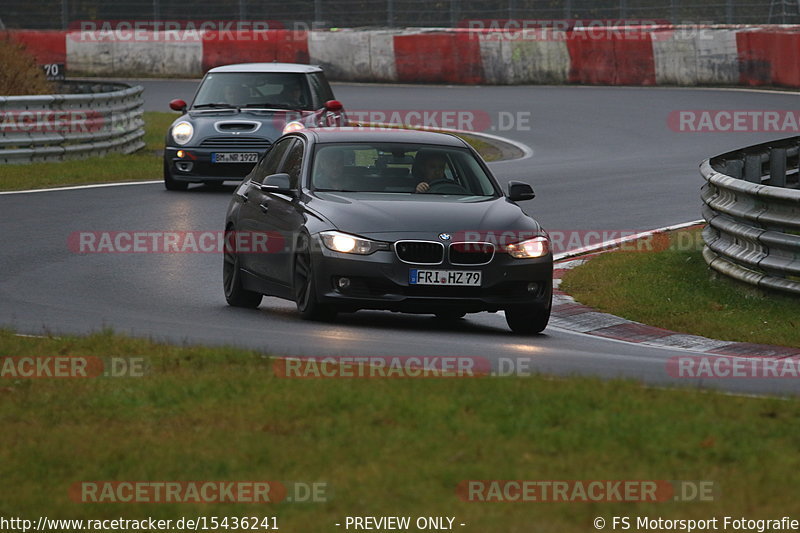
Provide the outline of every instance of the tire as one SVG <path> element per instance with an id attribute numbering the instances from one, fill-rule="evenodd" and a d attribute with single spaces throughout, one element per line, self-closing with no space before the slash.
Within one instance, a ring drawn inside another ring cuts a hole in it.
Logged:
<path id="1" fill-rule="evenodd" d="M 546 327 L 549 321 L 550 313 L 550 308 L 536 307 L 530 308 L 518 308 L 505 310 L 506 321 L 511 331 L 517 334 L 530 335 L 537 334 L 543 331 Z"/>
<path id="2" fill-rule="evenodd" d="M 244 289 L 241 284 L 241 273 L 238 254 L 228 246 L 228 239 L 230 230 L 225 232 L 225 245 L 223 267 L 223 285 L 226 301 L 230 306 L 254 309 L 260 305 L 262 298 L 262 294 Z"/>
<path id="3" fill-rule="evenodd" d="M 454 321 L 463 318 L 468 313 L 463 312 L 454 311 L 450 312 L 439 312 L 434 314 L 438 319 L 448 321 Z"/>
<path id="4" fill-rule="evenodd" d="M 332 320 L 336 315 L 336 311 L 332 306 L 320 304 L 317 300 L 314 288 L 314 279 L 313 266 L 309 249 L 309 240 L 307 236 L 303 236 L 298 243 L 298 251 L 295 257 L 293 280 L 294 292 L 297 309 L 302 318 L 306 320 L 323 321 Z"/>
<path id="5" fill-rule="evenodd" d="M 176 181 L 172 176 L 167 162 L 165 159 L 164 164 L 163 172 L 164 182 L 165 188 L 170 191 L 183 191 L 187 190 L 188 186 L 188 182 Z"/>

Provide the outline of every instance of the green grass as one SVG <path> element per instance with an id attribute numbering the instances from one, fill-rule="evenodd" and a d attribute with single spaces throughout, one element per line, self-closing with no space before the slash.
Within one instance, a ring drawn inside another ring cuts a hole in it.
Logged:
<path id="1" fill-rule="evenodd" d="M 580 302 L 603 311 L 644 323 L 676 331 L 700 335 L 716 339 L 800 347 L 800 300 L 779 294 L 760 294 L 742 285 L 714 275 L 705 263 L 700 253 L 702 242 L 699 229 L 672 234 L 672 245 L 665 250 L 647 253 L 627 251 L 605 253 L 566 274 L 561 287 Z M 686 243 L 694 243 L 687 249 Z"/>
<path id="2" fill-rule="evenodd" d="M 0 190 L 9 191 L 101 183 L 162 180 L 162 154 L 164 147 L 164 137 L 168 127 L 178 115 L 174 113 L 164 112 L 144 112 L 146 148 L 132 154 L 111 154 L 106 156 L 59 162 L 37 163 L 22 165 L 0 165 Z M 478 138 L 465 136 L 464 139 L 475 147 L 488 162 L 499 159 L 502 154 L 496 147 Z"/>
<path id="3" fill-rule="evenodd" d="M 488 162 L 497 161 L 503 159 L 503 152 L 495 145 L 486 141 L 482 138 L 464 134 L 457 135 L 472 146 L 475 150 L 479 152 L 484 160 Z"/>
<path id="4" fill-rule="evenodd" d="M 102 333 L 87 337 L 31 338 L 0 330 L 0 355 L 145 356 L 150 370 L 144 377 L 79 379 L 0 379 L 0 516 L 82 518 L 276 515 L 285 531 L 334 531 L 346 515 L 455 516 L 467 532 L 591 531 L 594 517 L 649 515 L 670 518 L 708 518 L 715 515 L 780 516 L 797 507 L 794 489 L 800 481 L 800 457 L 796 452 L 800 405 L 797 400 L 763 399 L 686 390 L 647 389 L 633 382 L 584 379 L 513 378 L 345 380 L 293 380 L 274 377 L 270 359 L 244 350 L 169 346 Z M 68 499 L 68 486 L 83 480 L 261 480 L 326 482 L 331 497 L 328 502 L 257 506 L 245 504 L 78 504 Z M 586 480 L 708 480 L 717 483 L 716 500 L 700 503 L 468 503 L 455 496 L 458 482 L 471 479 Z"/>

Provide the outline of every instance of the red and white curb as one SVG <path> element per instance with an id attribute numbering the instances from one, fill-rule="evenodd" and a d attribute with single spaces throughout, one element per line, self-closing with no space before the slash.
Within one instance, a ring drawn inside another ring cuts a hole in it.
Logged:
<path id="1" fill-rule="evenodd" d="M 800 357 L 800 349 L 782 346 L 717 340 L 695 335 L 680 333 L 640 323 L 602 312 L 578 302 L 571 296 L 560 289 L 562 278 L 566 272 L 589 261 L 598 255 L 613 250 L 614 246 L 632 240 L 654 234 L 692 226 L 703 221 L 695 221 L 688 223 L 651 231 L 621 240 L 604 243 L 592 248 L 602 250 L 592 253 L 588 250 L 572 252 L 558 256 L 554 268 L 554 291 L 550 325 L 566 330 L 608 339 L 663 348 L 684 350 L 708 354 L 728 356 L 777 358 Z M 575 258 L 575 253 L 586 253 Z"/>

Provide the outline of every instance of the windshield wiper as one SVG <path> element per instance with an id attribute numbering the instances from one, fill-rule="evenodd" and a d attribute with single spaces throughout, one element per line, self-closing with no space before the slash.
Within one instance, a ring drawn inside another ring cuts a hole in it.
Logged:
<path id="1" fill-rule="evenodd" d="M 210 108 L 234 108 L 238 107 L 227 103 L 206 103 L 204 104 L 194 105 L 191 109 Z"/>
<path id="2" fill-rule="evenodd" d="M 291 110 L 296 108 L 291 106 L 287 104 L 260 103 L 250 103 L 252 104 L 247 104 L 241 107 L 248 108 L 254 108 L 275 109 L 280 109 Z"/>

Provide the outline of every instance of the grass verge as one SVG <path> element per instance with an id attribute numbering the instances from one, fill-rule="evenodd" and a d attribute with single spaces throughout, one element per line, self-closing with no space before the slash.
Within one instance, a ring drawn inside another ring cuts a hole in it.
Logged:
<path id="1" fill-rule="evenodd" d="M 106 156 L 57 162 L 34 163 L 23 165 L 2 165 L 1 190 L 19 190 L 113 182 L 145 181 L 162 178 L 162 160 L 161 153 L 164 147 L 164 134 L 171 123 L 178 116 L 174 113 L 156 112 L 144 112 L 146 148 L 132 154 L 110 154 Z"/>
<path id="2" fill-rule="evenodd" d="M 618 251 L 601 254 L 587 263 L 570 271 L 564 276 L 562 288 L 581 303 L 624 318 L 676 331 L 704 336 L 715 339 L 800 347 L 800 300 L 779 294 L 760 294 L 732 281 L 714 276 L 701 257 L 702 241 L 699 229 L 674 232 L 670 237 L 670 245 L 659 251 Z"/>
<path id="3" fill-rule="evenodd" d="M 162 179 L 162 154 L 164 147 L 164 136 L 169 126 L 178 115 L 174 113 L 164 112 L 144 112 L 146 148 L 133 154 L 111 154 L 107 156 L 59 162 L 35 163 L 24 165 L 1 165 L 0 190 L 8 191 L 103 183 L 157 180 Z M 463 136 L 487 161 L 494 161 L 502 157 L 502 152 L 493 145 L 475 137 Z"/>
<path id="4" fill-rule="evenodd" d="M 334 525 L 349 515 L 454 516 L 466 531 L 517 532 L 591 531 L 594 517 L 635 516 L 706 519 L 716 515 L 779 517 L 796 507 L 794 488 L 800 481 L 800 457 L 796 452 L 796 426 L 800 420 L 798 400 L 763 399 L 684 390 L 646 389 L 633 382 L 586 379 L 505 378 L 359 380 L 355 379 L 297 380 L 274 377 L 271 359 L 244 350 L 170 346 L 103 333 L 86 337 L 30 338 L 0 330 L 0 354 L 7 356 L 144 356 L 150 369 L 144 377 L 77 379 L 0 379 L 0 515 L 30 518 L 170 518 L 204 516 L 277 516 L 279 526 L 289 531 L 339 531 Z M 67 495 L 72 483 L 88 480 L 147 481 L 200 480 L 271 480 L 327 483 L 328 502 L 245 505 L 75 503 Z M 714 501 L 683 503 L 469 503 L 457 498 L 455 489 L 462 479 L 593 480 L 708 480 L 717 484 Z"/>

